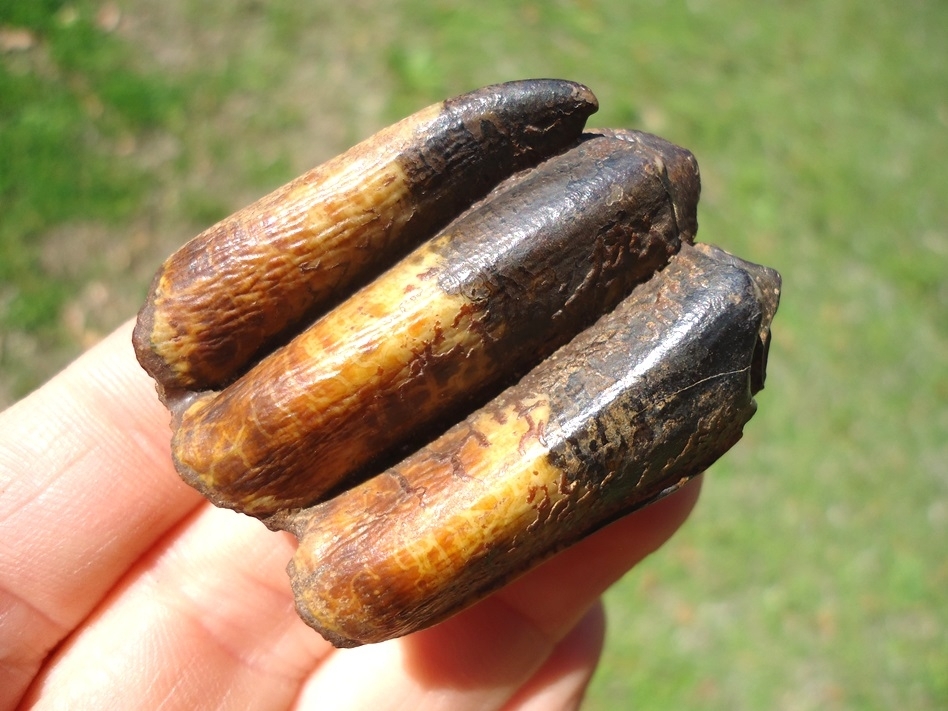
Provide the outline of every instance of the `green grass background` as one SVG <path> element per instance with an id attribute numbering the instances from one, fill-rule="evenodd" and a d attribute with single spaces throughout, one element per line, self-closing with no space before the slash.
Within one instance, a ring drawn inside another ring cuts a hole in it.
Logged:
<path id="1" fill-rule="evenodd" d="M 710 471 L 698 511 L 672 543 L 610 590 L 608 646 L 585 706 L 590 709 L 944 709 L 948 707 L 948 101 L 948 4 L 940 0 L 803 0 L 792 2 L 607 0 L 578 2 L 265 2 L 0 0 L 0 402 L 20 397 L 136 310 L 159 259 L 209 223 L 394 120 L 428 103 L 490 82 L 552 75 L 587 83 L 602 102 L 593 124 L 645 128 L 687 146 L 697 154 L 704 179 L 699 238 L 781 270 L 786 288 L 774 329 L 768 384 L 742 442 Z"/>

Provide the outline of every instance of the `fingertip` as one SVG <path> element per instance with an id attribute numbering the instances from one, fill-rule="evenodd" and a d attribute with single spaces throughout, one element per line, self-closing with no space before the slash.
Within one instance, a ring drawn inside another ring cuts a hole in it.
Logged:
<path id="1" fill-rule="evenodd" d="M 580 620 L 558 644 L 539 670 L 505 707 L 505 711 L 550 711 L 554 709 L 575 709 L 580 707 L 587 688 L 598 665 L 605 644 L 606 617 L 602 602 L 598 598 Z"/>

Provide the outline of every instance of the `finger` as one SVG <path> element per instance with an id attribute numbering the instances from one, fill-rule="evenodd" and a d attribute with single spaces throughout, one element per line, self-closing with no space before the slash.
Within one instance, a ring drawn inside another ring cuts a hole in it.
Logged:
<path id="1" fill-rule="evenodd" d="M 559 644 L 596 603 L 602 591 L 671 536 L 683 522 L 696 502 L 699 486 L 689 484 L 675 494 L 616 523 L 557 556 L 498 593 L 438 625 L 397 640 L 340 651 L 328 658 L 303 688 L 297 707 L 340 709 L 391 708 L 393 698 L 405 709 L 499 709 L 515 697 L 527 704 L 531 691 L 517 698 L 517 690 L 529 683 L 540 695 L 562 683 L 561 689 L 574 693 L 579 681 L 565 679 L 590 660 L 591 650 L 585 652 L 586 661 L 560 665 L 555 659 Z M 549 659 L 550 668 L 541 673 Z"/>
<path id="2" fill-rule="evenodd" d="M 554 711 L 558 709 L 575 709 L 579 708 L 602 652 L 605 636 L 605 613 L 601 601 L 597 601 L 570 632 L 557 645 L 553 652 L 539 670 L 505 707 L 505 711 Z"/>
<path id="3" fill-rule="evenodd" d="M 0 704 L 17 699 L 49 651 L 92 610 L 102 597 L 138 557 L 201 500 L 180 481 L 170 465 L 168 416 L 157 400 L 153 385 L 134 360 L 130 343 L 131 324 L 127 324 L 38 391 L 0 415 L 0 602 Z"/>
<path id="4" fill-rule="evenodd" d="M 542 588 L 565 585 L 576 590 L 560 597 L 562 604 L 538 619 L 499 595 L 439 626 L 403 640 L 337 652 L 296 617 L 283 568 L 294 547 L 289 537 L 267 531 L 258 521 L 205 505 L 162 540 L 103 601 L 93 616 L 64 644 L 31 689 L 27 701 L 95 707 L 104 701 L 116 707 L 245 708 L 263 705 L 277 710 L 294 702 L 319 708 L 387 708 L 395 698 L 409 708 L 499 708 L 533 677 L 539 694 L 544 687 L 576 690 L 577 669 L 593 664 L 587 652 L 568 664 L 553 661 L 545 673 L 544 663 L 557 655 L 558 644 L 595 601 L 601 587 L 655 547 L 679 523 L 685 509 L 661 503 L 652 508 L 671 510 L 667 516 L 642 516 L 643 512 L 581 544 L 589 550 L 589 559 L 608 568 L 606 574 L 564 574 L 552 561 L 520 582 Z M 625 546 L 601 543 L 611 534 L 629 537 Z"/>
<path id="5" fill-rule="evenodd" d="M 332 648 L 297 618 L 286 582 L 285 565 L 295 545 L 290 537 L 268 531 L 259 522 L 237 514 L 205 505 L 162 540 L 145 559 L 139 562 L 50 661 L 25 700 L 30 703 L 89 708 L 286 708 L 294 701 L 303 680 Z"/>

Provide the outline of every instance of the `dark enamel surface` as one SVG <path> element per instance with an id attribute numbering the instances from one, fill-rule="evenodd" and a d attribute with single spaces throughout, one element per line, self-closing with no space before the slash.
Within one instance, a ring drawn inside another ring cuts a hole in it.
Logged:
<path id="1" fill-rule="evenodd" d="M 643 286 L 592 329 L 561 350 L 539 376 L 530 376 L 522 384 L 549 393 L 553 415 L 549 423 L 550 456 L 569 479 L 591 490 L 603 489 L 598 506 L 620 516 L 633 501 L 654 497 L 679 480 L 699 473 L 737 441 L 744 423 L 754 413 L 753 395 L 760 387 L 752 375 L 764 368 L 761 340 L 767 338 L 780 284 L 777 272 L 741 261 L 710 246 L 685 247 L 662 274 Z M 765 285 L 772 297 L 762 293 L 759 285 Z"/>

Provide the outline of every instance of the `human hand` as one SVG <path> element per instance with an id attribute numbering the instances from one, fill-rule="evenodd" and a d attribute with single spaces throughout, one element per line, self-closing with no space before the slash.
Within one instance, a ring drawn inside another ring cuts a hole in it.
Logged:
<path id="1" fill-rule="evenodd" d="M 0 415 L 0 707 L 137 708 L 451 708 L 576 708 L 600 655 L 605 627 L 599 595 L 631 567 L 662 545 L 683 522 L 697 499 L 699 486 L 693 484 L 585 539 L 487 599 L 439 625 L 394 641 L 347 650 L 335 650 L 297 617 L 283 570 L 296 542 L 290 535 L 272 533 L 256 520 L 213 507 L 179 479 L 170 463 L 168 413 L 159 403 L 151 381 L 134 361 L 128 323 L 31 396 Z"/>

